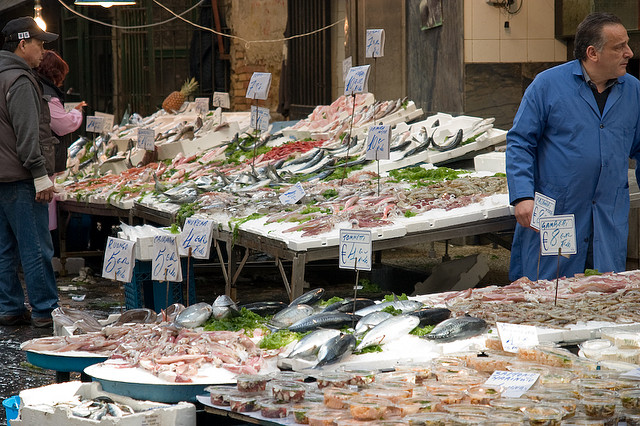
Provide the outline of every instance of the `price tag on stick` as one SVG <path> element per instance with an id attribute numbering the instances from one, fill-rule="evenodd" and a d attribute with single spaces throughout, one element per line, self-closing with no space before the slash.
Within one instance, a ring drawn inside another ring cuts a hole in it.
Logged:
<path id="1" fill-rule="evenodd" d="M 195 98 L 195 109 L 198 114 L 203 115 L 203 116 L 207 114 L 209 110 L 209 98 L 205 97 L 198 97 L 200 98 Z"/>
<path id="2" fill-rule="evenodd" d="M 144 149 L 148 151 L 155 151 L 155 131 L 152 129 L 138 128 L 137 147 L 140 149 Z"/>
<path id="3" fill-rule="evenodd" d="M 282 194 L 279 198 L 282 204 L 295 204 L 299 200 L 305 195 L 305 191 L 300 182 L 290 187 L 286 192 Z"/>
<path id="4" fill-rule="evenodd" d="M 539 231 L 539 222 L 541 217 L 553 216 L 555 211 L 555 207 L 556 201 L 549 197 L 535 191 L 534 204 L 530 226 Z"/>
<path id="5" fill-rule="evenodd" d="M 154 237 L 152 260 L 152 280 L 163 281 L 182 282 L 181 264 L 177 248 L 176 236 L 170 235 L 158 235 Z"/>
<path id="6" fill-rule="evenodd" d="M 134 253 L 135 241 L 126 240 L 112 237 L 108 237 L 103 264 L 102 277 L 123 282 L 131 282 L 133 273 Z"/>
<path id="7" fill-rule="evenodd" d="M 366 41 L 365 58 L 376 58 L 384 56 L 384 52 L 385 34 L 384 29 L 366 29 Z"/>
<path id="8" fill-rule="evenodd" d="M 352 67 L 349 71 L 345 80 L 345 87 L 344 96 L 367 92 L 368 88 L 368 81 L 370 70 L 370 65 L 364 65 L 362 66 Z"/>
<path id="9" fill-rule="evenodd" d="M 184 227 L 179 239 L 179 254 L 183 256 L 189 255 L 189 249 L 191 249 L 191 255 L 195 258 L 204 259 L 208 259 L 209 257 L 211 242 L 211 236 L 213 229 L 213 222 L 210 220 L 200 219 L 191 217 L 186 219 Z"/>
<path id="10" fill-rule="evenodd" d="M 540 225 L 540 242 L 542 255 L 557 255 L 560 253 L 563 255 L 577 254 L 575 223 L 574 214 L 568 215 L 561 215 L 546 217 L 541 217 L 539 221 Z"/>
<path id="11" fill-rule="evenodd" d="M 268 97 L 269 90 L 271 82 L 271 73 L 254 72 L 250 80 L 246 94 L 246 98 L 262 100 L 266 100 Z"/>
<path id="12" fill-rule="evenodd" d="M 339 256 L 339 268 L 344 269 L 351 269 L 371 271 L 372 267 L 372 252 L 371 231 L 367 230 L 340 229 Z"/>
<path id="13" fill-rule="evenodd" d="M 250 125 L 253 129 L 260 130 L 264 132 L 268 130 L 270 118 L 270 112 L 268 108 L 258 107 L 251 105 L 251 120 Z"/>
<path id="14" fill-rule="evenodd" d="M 376 126 L 371 126 L 367 135 L 366 150 L 366 159 L 378 160 L 389 159 L 389 146 L 391 135 L 391 126 L 380 125 Z"/>
<path id="15" fill-rule="evenodd" d="M 103 131 L 104 125 L 104 119 L 103 117 L 91 116 L 87 116 L 86 119 L 86 131 L 89 132 L 96 133 L 100 133 Z"/>
<path id="16" fill-rule="evenodd" d="M 228 109 L 230 108 L 230 100 L 229 93 L 225 92 L 214 92 L 212 100 L 212 103 L 213 107 L 220 107 Z"/>

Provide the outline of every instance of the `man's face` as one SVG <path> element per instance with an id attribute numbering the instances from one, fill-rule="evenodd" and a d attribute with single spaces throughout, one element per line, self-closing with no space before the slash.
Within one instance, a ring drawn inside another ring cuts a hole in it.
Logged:
<path id="1" fill-rule="evenodd" d="M 629 39 L 626 29 L 621 24 L 614 24 L 610 25 L 605 25 L 602 30 L 605 41 L 605 43 L 601 51 L 596 51 L 597 59 L 596 65 L 598 68 L 607 79 L 611 79 L 623 76 L 626 72 L 626 69 L 629 59 L 633 57 L 633 53 L 628 44 Z"/>
<path id="2" fill-rule="evenodd" d="M 37 67 L 40 63 L 44 52 L 43 41 L 31 38 L 33 39 L 22 40 L 18 49 L 21 50 L 21 55 L 23 58 L 31 68 Z"/>

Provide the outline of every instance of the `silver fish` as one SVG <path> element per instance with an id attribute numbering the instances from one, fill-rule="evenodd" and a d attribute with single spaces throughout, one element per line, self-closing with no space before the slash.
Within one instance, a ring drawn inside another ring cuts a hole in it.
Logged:
<path id="1" fill-rule="evenodd" d="M 318 301 L 323 297 L 325 290 L 322 288 L 316 288 L 318 289 L 311 290 L 303 294 L 297 298 L 292 301 L 289 305 L 290 306 L 301 304 L 305 304 L 309 305 L 313 304 Z"/>
<path id="2" fill-rule="evenodd" d="M 487 330 L 488 326 L 487 322 L 480 318 L 469 316 L 462 316 L 464 317 L 451 318 L 444 321 L 439 324 L 427 335 L 425 337 L 436 342 L 449 342 L 476 336 L 482 334 Z"/>
<path id="3" fill-rule="evenodd" d="M 363 334 L 370 330 L 381 322 L 392 317 L 393 315 L 387 312 L 377 311 L 368 314 L 361 318 L 356 325 L 354 330 L 356 335 L 358 336 Z"/>
<path id="4" fill-rule="evenodd" d="M 288 327 L 301 319 L 309 316 L 313 314 L 314 309 L 312 307 L 305 304 L 297 304 L 286 308 L 275 314 L 270 321 L 270 325 L 277 328 L 284 328 Z"/>
<path id="5" fill-rule="evenodd" d="M 129 323 L 133 323 L 148 324 L 155 323 L 157 319 L 157 315 L 155 311 L 147 308 L 138 308 L 132 309 L 126 311 L 115 321 L 114 325 L 121 325 Z"/>
<path id="6" fill-rule="evenodd" d="M 351 334 L 341 334 L 328 340 L 319 348 L 317 357 L 318 361 L 316 368 L 327 364 L 334 363 L 351 354 L 356 346 L 356 338 Z"/>
<path id="7" fill-rule="evenodd" d="M 80 310 L 66 307 L 58 307 L 52 311 L 52 317 L 56 325 L 65 326 L 74 326 L 79 330 L 86 332 L 100 331 L 103 326 L 97 319 L 88 313 Z"/>
<path id="8" fill-rule="evenodd" d="M 355 314 L 361 316 L 365 316 L 372 312 L 379 311 L 385 308 L 390 306 L 397 310 L 400 310 L 404 313 L 414 311 L 421 308 L 423 305 L 423 303 L 413 300 L 393 300 L 395 301 L 384 302 L 366 307 L 355 312 Z"/>
<path id="9" fill-rule="evenodd" d="M 306 317 L 287 327 L 290 331 L 302 333 L 322 327 L 327 328 L 339 328 L 346 325 L 350 325 L 356 321 L 356 318 L 349 314 L 335 311 L 333 312 L 323 312 Z"/>
<path id="10" fill-rule="evenodd" d="M 179 326 L 187 328 L 194 328 L 203 324 L 211 317 L 213 309 L 212 306 L 205 302 L 201 302 L 190 306 L 178 314 L 174 322 Z"/>
<path id="11" fill-rule="evenodd" d="M 231 318 L 239 315 L 239 311 L 237 306 L 231 298 L 226 295 L 221 295 L 217 297 L 212 305 L 212 314 L 214 318 L 218 320 L 222 319 Z"/>
<path id="12" fill-rule="evenodd" d="M 382 344 L 400 338 L 407 334 L 417 326 L 420 321 L 418 317 L 404 314 L 395 316 L 383 321 L 374 327 L 368 332 L 364 336 L 362 340 L 355 350 L 359 351 L 370 346 Z"/>
<path id="13" fill-rule="evenodd" d="M 313 331 L 298 341 L 286 358 L 303 358 L 316 355 L 320 347 L 328 340 L 341 334 L 339 330 L 329 329 L 320 329 Z"/>

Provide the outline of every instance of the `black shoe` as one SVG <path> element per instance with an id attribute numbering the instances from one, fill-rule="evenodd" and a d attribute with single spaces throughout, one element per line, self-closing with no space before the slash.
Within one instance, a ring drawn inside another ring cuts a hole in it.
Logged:
<path id="1" fill-rule="evenodd" d="M 25 311 L 18 315 L 0 315 L 0 326 L 12 326 L 25 325 L 29 325 L 31 316 L 29 311 Z"/>
<path id="2" fill-rule="evenodd" d="M 51 328 L 53 325 L 53 321 L 51 317 L 32 317 L 31 319 L 31 323 L 33 327 L 40 328 Z"/>

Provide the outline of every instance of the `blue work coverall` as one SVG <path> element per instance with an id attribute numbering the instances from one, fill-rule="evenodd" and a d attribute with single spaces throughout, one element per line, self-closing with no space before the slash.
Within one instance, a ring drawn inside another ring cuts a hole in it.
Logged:
<path id="1" fill-rule="evenodd" d="M 568 259 L 560 258 L 560 277 L 584 272 L 589 239 L 593 232 L 593 267 L 601 272 L 624 271 L 626 263 L 629 206 L 628 157 L 638 159 L 640 147 L 640 82 L 628 74 L 618 78 L 618 83 L 612 87 L 601 115 L 593 93 L 584 78 L 580 62 L 576 60 L 546 70 L 537 76 L 526 91 L 507 137 L 506 165 L 510 203 L 526 197 L 533 198 L 536 191 L 556 200 L 555 215 L 575 214 L 577 252 Z M 558 256 L 541 256 L 538 276 L 539 233 L 517 224 L 511 251 L 510 277 L 512 281 L 524 276 L 532 280 L 556 278 Z"/>

